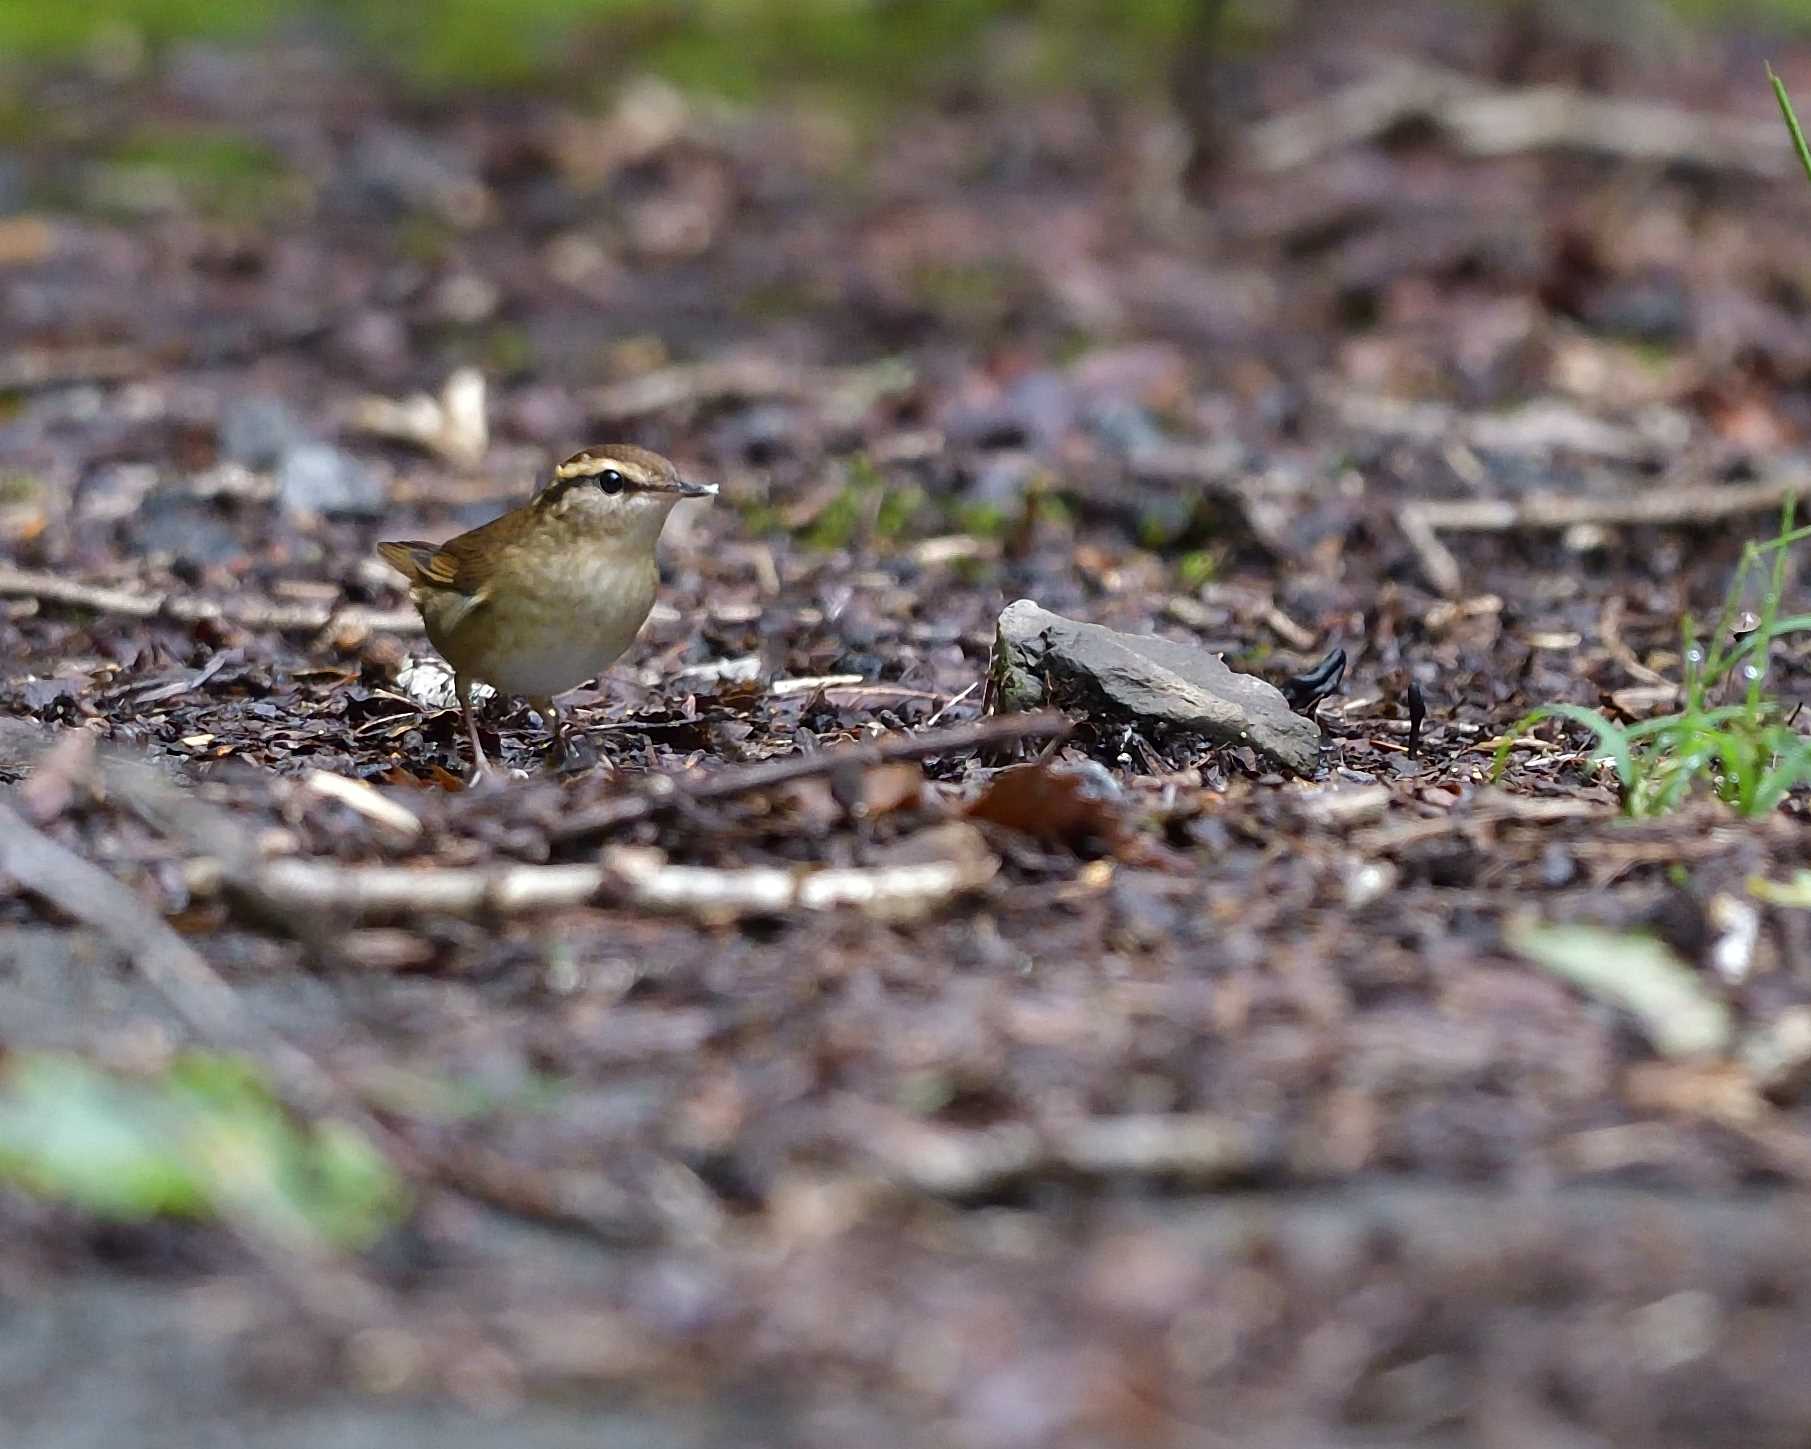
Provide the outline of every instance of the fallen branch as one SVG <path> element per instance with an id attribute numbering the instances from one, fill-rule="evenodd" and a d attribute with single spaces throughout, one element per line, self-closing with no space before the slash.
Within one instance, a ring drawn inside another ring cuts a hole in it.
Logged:
<path id="1" fill-rule="evenodd" d="M 213 1041 L 243 1041 L 273 1072 L 279 1092 L 295 1111 L 326 1099 L 332 1112 L 354 1122 L 399 1170 L 509 1213 L 585 1230 L 608 1242 L 647 1235 L 655 1218 L 600 1179 L 570 1176 L 533 1177 L 498 1154 L 457 1144 L 444 1147 L 416 1144 L 389 1130 L 300 1050 L 246 1017 L 229 985 L 129 891 L 105 873 L 72 855 L 68 856 L 126 899 L 119 928 L 130 931 L 123 949 L 138 951 L 140 942 L 162 942 L 176 952 L 162 975 L 190 1009 L 184 1013 L 204 1036 Z M 272 891 L 242 826 L 224 812 L 175 787 L 144 765 L 104 754 L 103 780 L 107 793 L 155 829 L 218 862 L 222 881 L 252 906 L 331 958 L 336 954 L 325 936 L 331 918 L 309 913 L 304 899 L 285 901 Z M 281 1069 L 297 1074 L 293 1093 L 285 1093 Z M 0 871 L 15 874 L 10 860 L 0 851 Z M 383 1054 L 367 1045 L 359 1055 L 378 1060 Z M 0 832 L 11 833 L 0 815 Z M 398 872 L 421 879 L 423 872 Z"/>
<path id="2" fill-rule="evenodd" d="M 282 913 L 325 914 L 346 920 L 405 915 L 512 916 L 582 905 L 598 895 L 610 875 L 601 865 L 521 865 L 492 869 L 425 870 L 403 866 L 346 866 L 288 857 L 255 867 L 247 879 L 227 881 L 233 889 L 252 894 L 259 902 L 277 906 Z"/>
<path id="3" fill-rule="evenodd" d="M 631 903 L 644 908 L 688 914 L 709 920 L 775 914 L 795 909 L 821 911 L 852 907 L 876 918 L 897 922 L 923 918 L 959 896 L 984 886 L 997 873 L 999 862 L 972 826 L 953 824 L 925 834 L 938 836 L 939 858 L 860 868 L 795 869 L 779 867 L 711 868 L 670 864 L 658 850 L 618 846 L 606 853 L 605 864 Z"/>
<path id="4" fill-rule="evenodd" d="M 1485 87 L 1461 73 L 1398 60 L 1386 65 L 1379 73 L 1360 80 L 1331 95 L 1247 128 L 1246 151 L 1253 164 L 1262 171 L 1278 172 L 1305 165 L 1343 148 L 1374 141 L 1408 121 L 1431 115 L 1453 99 L 1477 95 Z"/>
<path id="5" fill-rule="evenodd" d="M 144 593 L 77 582 L 53 573 L 15 569 L 0 564 L 0 597 L 27 597 L 45 603 L 143 619 L 164 618 L 183 623 L 218 620 L 250 629 L 312 633 L 331 628 L 335 632 L 421 633 L 423 625 L 414 609 L 379 610 L 356 606 L 335 607 L 322 603 L 281 604 L 259 599 L 210 600 L 172 591 Z"/>
<path id="6" fill-rule="evenodd" d="M 607 852 L 599 865 L 519 865 L 498 869 L 419 869 L 402 866 L 343 866 L 292 858 L 267 862 L 233 885 L 283 917 L 355 919 L 431 914 L 471 917 L 525 915 L 579 906 L 595 901 L 716 921 L 797 910 L 822 911 L 851 907 L 888 920 L 918 918 L 992 879 L 999 863 L 969 826 L 944 827 L 937 858 L 863 868 L 703 867 L 670 864 L 659 850 L 620 846 Z"/>
<path id="7" fill-rule="evenodd" d="M 1444 596 L 1457 596 L 1464 586 L 1461 566 L 1439 536 L 1441 532 L 1511 532 L 1521 530 L 1562 530 L 1580 526 L 1671 526 L 1712 523 L 1778 508 L 1787 500 L 1811 494 L 1811 473 L 1767 479 L 1750 484 L 1724 486 L 1696 484 L 1611 497 L 1593 497 L 1557 491 L 1530 492 L 1514 499 L 1424 500 L 1402 504 L 1397 511 L 1398 525 L 1412 547 L 1429 583 Z"/>
<path id="8" fill-rule="evenodd" d="M 1535 400 L 1505 412 L 1474 412 L 1444 404 L 1342 390 L 1334 391 L 1328 400 L 1342 423 L 1367 432 L 1429 444 L 1454 442 L 1471 449 L 1546 457 L 1557 451 L 1622 463 L 1676 454 L 1679 443 L 1668 435 L 1668 421 L 1657 421 L 1646 429 L 1605 421 L 1570 403 L 1554 399 Z"/>
<path id="9" fill-rule="evenodd" d="M 68 916 L 92 928 L 129 959 L 140 974 L 205 1041 L 250 1055 L 267 1070 L 281 1101 L 311 1120 L 329 1116 L 349 1122 L 394 1163 L 414 1162 L 415 1153 L 357 1101 L 351 1098 L 310 1056 L 246 1013 L 233 989 L 140 898 L 112 875 L 48 837 L 4 803 L 0 803 L 0 872 Z M 239 1234 L 310 1310 L 332 1323 L 358 1325 L 395 1315 L 389 1294 L 323 1245 L 289 1233 L 278 1234 L 252 1214 L 230 1211 L 226 1216 Z"/>
<path id="10" fill-rule="evenodd" d="M 867 769 L 883 764 L 991 748 L 1032 740 L 1053 740 L 1067 737 L 1072 726 L 1059 712 L 995 716 L 939 730 L 897 735 L 808 754 L 802 753 L 724 771 L 687 785 L 665 776 L 651 780 L 647 793 L 623 796 L 550 823 L 550 839 L 559 844 L 598 836 L 690 806 L 763 792 L 801 779 Z"/>
<path id="11" fill-rule="evenodd" d="M 585 400 L 588 413 L 596 421 L 618 423 L 638 420 L 673 408 L 780 398 L 817 400 L 827 414 L 857 417 L 881 397 L 908 390 L 915 380 L 911 368 L 891 360 L 854 368 L 833 369 L 792 364 L 766 357 L 734 357 L 660 369 L 597 389 Z"/>
<path id="12" fill-rule="evenodd" d="M 246 1051 L 264 1062 L 288 1101 L 312 1114 L 333 1113 L 347 1116 L 379 1142 L 390 1141 L 388 1129 L 351 1102 L 311 1058 L 245 1013 L 233 989 L 136 894 L 104 870 L 51 839 L 4 803 L 0 803 L 0 871 L 68 916 L 90 926 L 131 959 L 137 970 L 200 1035 L 212 1042 Z"/>
<path id="13" fill-rule="evenodd" d="M 864 1101 L 850 1100 L 841 1109 L 849 1139 L 888 1176 L 919 1191 L 939 1197 L 966 1198 L 992 1192 L 1040 1175 L 1182 1177 L 1197 1185 L 1224 1184 L 1274 1172 L 1287 1165 L 1280 1141 L 1223 1117 L 1204 1113 L 1134 1115 L 1087 1118 L 1046 1128 L 1022 1122 L 975 1129 L 937 1125 Z"/>
<path id="14" fill-rule="evenodd" d="M 653 1204 L 625 1190 L 602 1172 L 537 1168 L 514 1157 L 480 1146 L 454 1145 L 438 1153 L 433 1164 L 438 1179 L 467 1196 L 522 1219 L 583 1231 L 599 1240 L 619 1245 L 656 1243 L 666 1236 L 664 1219 Z"/>
<path id="15" fill-rule="evenodd" d="M 66 385 L 120 381 L 150 372 L 158 360 L 153 356 L 129 347 L 100 345 L 63 348 L 25 348 L 0 357 L 0 391 L 20 392 Z"/>
<path id="16" fill-rule="evenodd" d="M 1547 824 L 1578 820 L 1603 822 L 1619 818 L 1614 807 L 1585 800 L 1566 798 L 1530 798 L 1492 792 L 1480 795 L 1472 804 L 1431 817 L 1378 826 L 1353 835 L 1348 842 L 1361 858 L 1372 858 L 1451 834 L 1483 831 L 1504 824 Z"/>
<path id="17" fill-rule="evenodd" d="M 1594 96 L 1561 87 L 1506 89 L 1492 87 L 1459 73 L 1400 60 L 1330 96 L 1250 128 L 1246 150 L 1257 169 L 1275 173 L 1309 164 L 1346 147 L 1374 142 L 1408 122 L 1425 121 L 1444 134 L 1466 155 L 1491 157 L 1545 149 L 1567 149 L 1627 161 L 1688 165 L 1774 180 L 1794 165 L 1789 150 L 1779 144 L 1778 122 L 1693 112 L 1660 103 Z"/>

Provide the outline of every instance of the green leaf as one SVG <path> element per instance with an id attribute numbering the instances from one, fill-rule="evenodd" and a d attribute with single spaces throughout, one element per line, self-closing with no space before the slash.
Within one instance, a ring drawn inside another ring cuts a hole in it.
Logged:
<path id="1" fill-rule="evenodd" d="M 1761 877 L 1750 877 L 1746 887 L 1749 894 L 1766 903 L 1788 908 L 1811 909 L 1811 870 L 1799 869 L 1785 882 L 1777 882 Z"/>
<path id="2" fill-rule="evenodd" d="M 1521 922 L 1508 927 L 1505 937 L 1513 950 L 1587 994 L 1626 1009 L 1636 1018 L 1649 1042 L 1665 1057 L 1681 1057 L 1715 1053 L 1727 1048 L 1733 1033 L 1728 1005 L 1662 942 L 1651 937 L 1583 925 L 1555 925 Z"/>
<path id="3" fill-rule="evenodd" d="M 356 1247 L 370 1242 L 407 1208 L 403 1185 L 389 1164 L 354 1129 L 336 1122 L 313 1126 L 296 1122 L 273 1096 L 253 1062 L 209 1052 L 180 1055 L 159 1078 L 133 1081 L 101 1070 L 75 1056 L 25 1052 L 9 1059 L 0 1083 L 0 1180 L 105 1217 L 139 1220 L 160 1216 L 219 1217 L 250 1224 L 269 1238 Z"/>

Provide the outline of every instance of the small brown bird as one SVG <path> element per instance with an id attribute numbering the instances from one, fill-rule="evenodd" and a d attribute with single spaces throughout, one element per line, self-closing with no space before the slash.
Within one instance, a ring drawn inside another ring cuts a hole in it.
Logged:
<path id="1" fill-rule="evenodd" d="M 479 780 L 491 776 L 472 712 L 471 686 L 479 680 L 504 693 L 525 697 L 552 729 L 556 756 L 566 752 L 565 724 L 552 698 L 602 673 L 629 647 L 650 612 L 658 582 L 656 546 L 667 518 L 679 499 L 715 495 L 716 486 L 685 481 L 667 458 L 633 445 L 609 444 L 590 447 L 557 466 L 549 483 L 526 504 L 440 545 L 411 541 L 379 543 L 378 553 L 407 579 L 430 640 L 451 665 Z"/>

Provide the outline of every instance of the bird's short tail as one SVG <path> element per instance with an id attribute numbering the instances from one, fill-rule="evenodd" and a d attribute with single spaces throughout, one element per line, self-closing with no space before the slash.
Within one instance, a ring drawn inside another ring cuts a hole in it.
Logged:
<path id="1" fill-rule="evenodd" d="M 379 542 L 376 549 L 382 558 L 400 573 L 413 585 L 424 581 L 424 574 L 438 550 L 435 545 L 416 541 Z"/>

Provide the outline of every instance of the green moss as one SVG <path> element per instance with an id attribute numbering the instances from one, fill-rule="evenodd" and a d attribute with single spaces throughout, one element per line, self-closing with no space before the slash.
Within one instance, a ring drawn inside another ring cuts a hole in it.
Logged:
<path id="1" fill-rule="evenodd" d="M 959 557 L 950 561 L 948 566 L 955 580 L 965 588 L 977 588 L 993 584 L 999 576 L 1000 568 L 994 560 L 978 557 Z"/>
<path id="2" fill-rule="evenodd" d="M 1177 561 L 1177 578 L 1184 588 L 1193 591 L 1217 577 L 1221 567 L 1221 559 L 1217 550 L 1203 549 L 1184 553 Z"/>
<path id="3" fill-rule="evenodd" d="M 1669 0 L 1673 8 L 1686 20 L 1706 26 L 1721 24 L 1726 26 L 1732 22 L 1758 22 L 1776 25 L 1789 30 L 1811 30 L 1811 0 Z"/>
<path id="4" fill-rule="evenodd" d="M 734 304 L 737 315 L 752 321 L 788 320 L 808 315 L 837 300 L 835 292 L 818 281 L 800 278 L 779 280 L 750 287 Z"/>
<path id="5" fill-rule="evenodd" d="M 1013 514 L 1007 509 L 996 503 L 965 501 L 956 504 L 950 511 L 950 521 L 957 530 L 977 539 L 998 539 L 1004 537 L 1015 521 Z"/>
<path id="6" fill-rule="evenodd" d="M 0 474 L 0 507 L 21 507 L 35 504 L 47 495 L 48 488 L 44 480 L 35 475 L 27 473 Z"/>
<path id="7" fill-rule="evenodd" d="M 849 485 L 839 492 L 802 533 L 801 540 L 806 546 L 823 551 L 832 551 L 850 546 L 859 531 L 863 512 L 861 490 Z"/>
<path id="8" fill-rule="evenodd" d="M 425 266 L 440 266 L 452 255 L 457 235 L 452 226 L 440 216 L 427 212 L 414 212 L 399 220 L 392 233 L 396 250 L 401 257 Z"/>
<path id="9" fill-rule="evenodd" d="M 182 38 L 248 43 L 283 25 L 347 34 L 392 70 L 425 89 L 544 89 L 557 76 L 580 105 L 595 99 L 615 75 L 652 72 L 701 91 L 749 101 L 782 91 L 837 103 L 855 115 L 877 115 L 941 83 L 980 82 L 1008 95 L 1079 86 L 1117 93 L 1165 85 L 1176 48 L 1204 0 L 508 0 L 414 0 L 410 3 L 336 0 L 96 0 L 73 6 L 40 0 L 0 0 L 0 59 L 78 58 L 112 35 L 128 34 L 155 48 Z M 1670 0 L 1679 15 L 1703 24 L 1755 23 L 1811 30 L 1811 0 Z M 1286 32 L 1292 6 L 1280 0 L 1229 0 L 1220 26 L 1219 47 L 1234 54 L 1272 47 Z"/>
<path id="10" fill-rule="evenodd" d="M 769 502 L 749 500 L 736 505 L 743 533 L 755 537 L 782 533 L 786 530 L 780 511 Z"/>
<path id="11" fill-rule="evenodd" d="M 926 494 L 922 488 L 914 483 L 899 487 L 889 487 L 883 489 L 875 515 L 873 530 L 878 539 L 892 542 L 908 534 L 926 504 Z"/>
<path id="12" fill-rule="evenodd" d="M 231 130 L 199 127 L 146 126 L 113 148 L 92 174 L 86 192 L 89 201 L 102 209 L 131 211 L 155 210 L 171 199 L 201 214 L 230 219 L 256 219 L 305 200 L 306 190 L 275 151 L 255 139 Z"/>
<path id="13" fill-rule="evenodd" d="M 800 534 L 800 541 L 808 547 L 827 551 L 845 548 L 865 539 L 875 544 L 889 544 L 911 535 L 927 510 L 928 496 L 917 482 L 890 483 L 865 455 L 857 455 L 847 463 L 848 481 Z"/>
<path id="14" fill-rule="evenodd" d="M 1016 304 L 1027 294 L 1027 279 L 1016 263 L 1005 259 L 994 261 L 926 264 L 913 271 L 908 284 L 913 298 L 943 324 L 959 329 L 984 333 L 999 330 L 1009 319 Z"/>
<path id="15" fill-rule="evenodd" d="M 91 0 L 79 5 L 43 3 L 39 0 L 0 0 L 0 57 L 66 57 L 82 54 L 112 33 L 130 30 L 152 45 L 198 36 L 231 41 L 250 40 L 265 32 L 276 18 L 303 8 L 296 0 L 139 0 Z"/>
<path id="16" fill-rule="evenodd" d="M 1196 525 L 1199 512 L 1199 499 L 1193 494 L 1162 497 L 1150 500 L 1140 512 L 1137 522 L 1138 541 L 1144 548 L 1159 552 L 1168 551 L 1186 543 L 1198 531 Z"/>
<path id="17" fill-rule="evenodd" d="M 531 336 L 524 328 L 511 324 L 498 323 L 486 329 L 480 349 L 480 365 L 492 376 L 504 379 L 519 377 L 533 370 L 535 351 Z"/>

